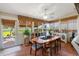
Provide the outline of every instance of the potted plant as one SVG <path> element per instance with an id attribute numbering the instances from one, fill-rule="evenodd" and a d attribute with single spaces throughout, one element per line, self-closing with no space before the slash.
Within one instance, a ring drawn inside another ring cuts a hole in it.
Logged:
<path id="1" fill-rule="evenodd" d="M 30 35 L 31 33 L 30 29 L 26 29 L 23 34 L 24 34 L 24 44 L 28 44 L 29 42 Z"/>
<path id="2" fill-rule="evenodd" d="M 30 30 L 28 29 L 27 28 L 24 32 L 25 37 L 26 36 L 29 36 L 30 34 Z"/>

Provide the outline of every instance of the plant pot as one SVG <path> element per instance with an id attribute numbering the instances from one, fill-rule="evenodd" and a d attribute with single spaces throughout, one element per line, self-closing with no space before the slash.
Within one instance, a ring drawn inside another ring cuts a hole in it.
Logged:
<path id="1" fill-rule="evenodd" d="M 24 34 L 24 38 L 27 38 L 29 36 L 25 35 Z"/>
<path id="2" fill-rule="evenodd" d="M 29 43 L 29 36 L 25 35 L 24 36 L 24 44 L 28 45 Z"/>

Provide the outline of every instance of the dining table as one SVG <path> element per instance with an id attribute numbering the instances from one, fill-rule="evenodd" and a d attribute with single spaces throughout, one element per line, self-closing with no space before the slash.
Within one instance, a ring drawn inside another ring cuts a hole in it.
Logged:
<path id="1" fill-rule="evenodd" d="M 33 39 L 30 41 L 34 43 L 35 41 L 35 44 L 39 44 L 43 45 L 42 54 L 43 55 L 45 54 L 43 53 L 46 49 L 46 45 L 49 44 L 50 46 L 49 52 L 50 51 L 49 55 L 52 56 L 52 43 L 54 43 L 55 47 L 55 54 L 57 54 L 59 49 L 61 50 L 61 36 L 57 35 L 53 35 L 55 36 L 50 36 L 49 38 L 45 39 L 38 37 L 33 38 Z"/>

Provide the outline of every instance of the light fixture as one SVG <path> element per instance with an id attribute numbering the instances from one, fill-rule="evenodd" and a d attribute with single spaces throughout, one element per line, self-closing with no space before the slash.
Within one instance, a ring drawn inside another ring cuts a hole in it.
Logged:
<path id="1" fill-rule="evenodd" d="M 45 15 L 42 17 L 45 19 L 49 18 Z"/>
<path id="2" fill-rule="evenodd" d="M 53 13 L 54 15 L 54 12 L 49 13 L 49 11 L 47 14 L 48 9 L 46 8 L 45 7 L 44 12 L 43 19 L 50 19 L 54 17 Z"/>
<path id="3" fill-rule="evenodd" d="M 44 14 L 43 18 L 46 19 L 48 18 L 47 13 L 46 13 L 48 9 L 45 8 L 44 10 Z"/>

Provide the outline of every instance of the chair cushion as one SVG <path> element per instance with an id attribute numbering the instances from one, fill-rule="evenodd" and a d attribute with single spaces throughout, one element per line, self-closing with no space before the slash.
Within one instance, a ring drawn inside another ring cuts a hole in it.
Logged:
<path id="1" fill-rule="evenodd" d="M 43 46 L 42 45 L 37 44 L 37 49 L 39 49 Z M 32 45 L 32 46 L 33 51 L 34 50 L 36 49 L 35 44 Z"/>

